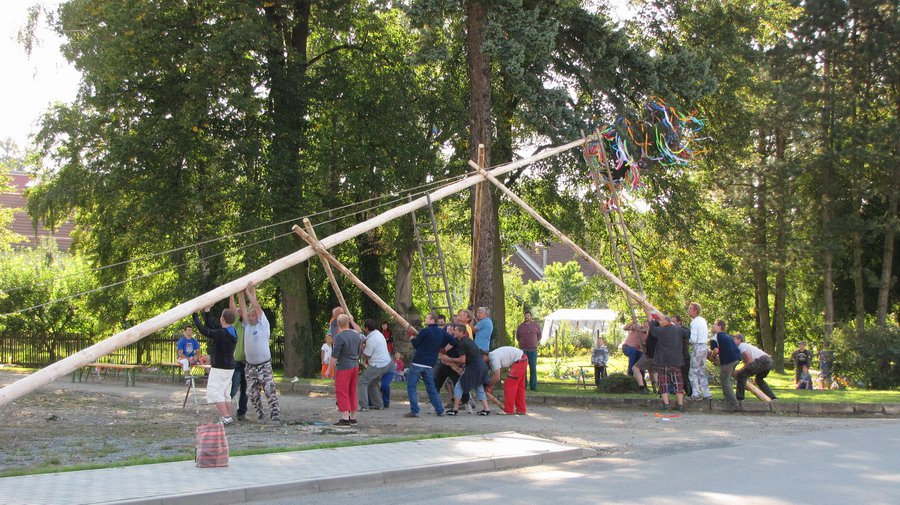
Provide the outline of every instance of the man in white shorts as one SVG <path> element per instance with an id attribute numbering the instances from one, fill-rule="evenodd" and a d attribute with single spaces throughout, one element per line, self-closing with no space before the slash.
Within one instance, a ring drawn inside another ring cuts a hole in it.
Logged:
<path id="1" fill-rule="evenodd" d="M 208 347 L 211 369 L 209 374 L 206 393 L 207 403 L 214 404 L 222 417 L 223 424 L 227 426 L 234 423 L 230 392 L 235 365 L 234 352 L 237 339 L 237 334 L 233 324 L 236 318 L 236 313 L 230 309 L 225 309 L 217 322 L 210 313 L 211 306 L 203 310 L 205 314 L 205 324 L 201 322 L 197 314 L 192 314 L 194 324 L 200 333 L 209 339 Z"/>

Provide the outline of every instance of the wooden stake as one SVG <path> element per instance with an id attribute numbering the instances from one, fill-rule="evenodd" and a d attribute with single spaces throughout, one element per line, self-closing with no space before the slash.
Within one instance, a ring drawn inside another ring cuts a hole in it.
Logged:
<path id="1" fill-rule="evenodd" d="M 331 269 L 329 262 L 320 254 L 318 254 L 330 283 L 333 290 L 344 313 L 349 315 L 350 313 L 341 290 Z M 311 222 L 308 218 L 304 218 L 303 221 L 307 233 L 318 243 L 318 239 Z"/>
<path id="2" fill-rule="evenodd" d="M 83 366 L 169 326 L 177 323 L 190 314 L 245 289 L 249 281 L 259 284 L 277 274 L 314 256 L 315 252 L 311 246 L 277 260 L 262 268 L 223 285 L 209 292 L 180 304 L 154 317 L 48 366 L 0 389 L 0 407 Z M 331 248 L 420 208 L 427 206 L 430 198 L 432 202 L 460 192 L 486 179 L 481 175 L 475 175 L 436 190 L 427 196 L 422 196 L 410 202 L 390 209 L 367 220 L 324 238 L 320 242 L 326 249 Z M 496 167 L 490 171 L 495 175 L 501 175 L 538 161 L 577 147 L 583 142 L 579 139 L 526 158 Z"/>
<path id="3" fill-rule="evenodd" d="M 525 202 L 511 191 L 493 175 L 470 161 L 470 165 L 490 181 L 512 200 L 520 206 L 552 233 L 574 250 L 578 254 L 588 261 L 613 283 L 638 303 L 651 312 L 660 312 L 643 297 L 604 267 L 596 260 L 539 214 Z"/>
<path id="4" fill-rule="evenodd" d="M 365 284 L 348 269 L 326 250 L 320 242 L 310 235 L 303 231 L 300 227 L 295 225 L 292 230 L 297 234 L 313 248 L 322 260 L 329 263 L 346 276 L 360 289 L 402 325 L 407 330 L 415 328 Z"/>

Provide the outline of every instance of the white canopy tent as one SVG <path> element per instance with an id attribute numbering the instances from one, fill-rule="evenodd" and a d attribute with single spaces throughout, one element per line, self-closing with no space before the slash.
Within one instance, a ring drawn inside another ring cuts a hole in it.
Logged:
<path id="1" fill-rule="evenodd" d="M 559 309 L 544 318 L 541 340 L 542 345 L 546 343 L 555 333 L 561 322 L 566 321 L 570 322 L 575 329 L 588 330 L 594 335 L 608 331 L 617 317 L 617 312 L 607 309 Z"/>

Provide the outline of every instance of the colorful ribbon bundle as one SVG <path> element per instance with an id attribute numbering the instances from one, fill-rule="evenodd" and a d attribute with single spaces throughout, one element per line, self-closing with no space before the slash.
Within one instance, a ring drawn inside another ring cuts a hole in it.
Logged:
<path id="1" fill-rule="evenodd" d="M 614 123 L 597 128 L 595 134 L 587 142 L 583 151 L 583 156 L 589 167 L 605 175 L 608 159 L 614 163 L 610 168 L 614 182 L 636 188 L 641 185 L 640 172 L 655 162 L 664 167 L 685 165 L 705 151 L 701 148 L 692 148 L 691 143 L 705 139 L 696 138 L 696 134 L 704 127 L 705 121 L 692 115 L 683 115 L 659 98 L 651 97 L 643 106 L 644 118 L 619 116 Z"/>

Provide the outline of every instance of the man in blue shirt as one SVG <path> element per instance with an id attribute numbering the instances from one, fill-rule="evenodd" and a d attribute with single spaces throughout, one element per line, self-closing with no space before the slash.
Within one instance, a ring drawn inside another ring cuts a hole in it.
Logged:
<path id="1" fill-rule="evenodd" d="M 726 323 L 720 319 L 715 322 L 713 326 L 714 336 L 709 342 L 710 352 L 710 359 L 715 363 L 719 363 L 720 373 L 720 382 L 724 397 L 729 404 L 732 412 L 740 412 L 740 406 L 737 400 L 733 389 L 732 380 L 732 376 L 735 368 L 741 359 L 741 354 L 736 343 L 730 335 L 725 332 Z"/>
<path id="2" fill-rule="evenodd" d="M 205 364 L 208 358 L 200 352 L 200 345 L 197 339 L 193 337 L 192 327 L 189 325 L 184 325 L 182 333 L 183 336 L 177 342 L 178 363 L 180 363 L 185 373 L 189 372 L 191 366 L 197 364 Z"/>
<path id="3" fill-rule="evenodd" d="M 479 307 L 476 311 L 476 316 L 477 322 L 474 329 L 475 333 L 474 342 L 479 349 L 485 352 L 490 352 L 490 346 L 491 338 L 493 331 L 493 322 L 489 316 L 490 312 L 486 307 Z"/>
<path id="4" fill-rule="evenodd" d="M 403 416 L 410 418 L 418 418 L 420 411 L 416 387 L 420 377 L 425 383 L 428 397 L 438 416 L 445 416 L 445 410 L 433 378 L 433 369 L 438 359 L 438 355 L 441 349 L 449 350 L 456 341 L 447 331 L 436 324 L 436 318 L 434 314 L 428 314 L 425 319 L 426 327 L 410 340 L 415 351 L 407 373 L 407 389 L 411 411 Z"/>

